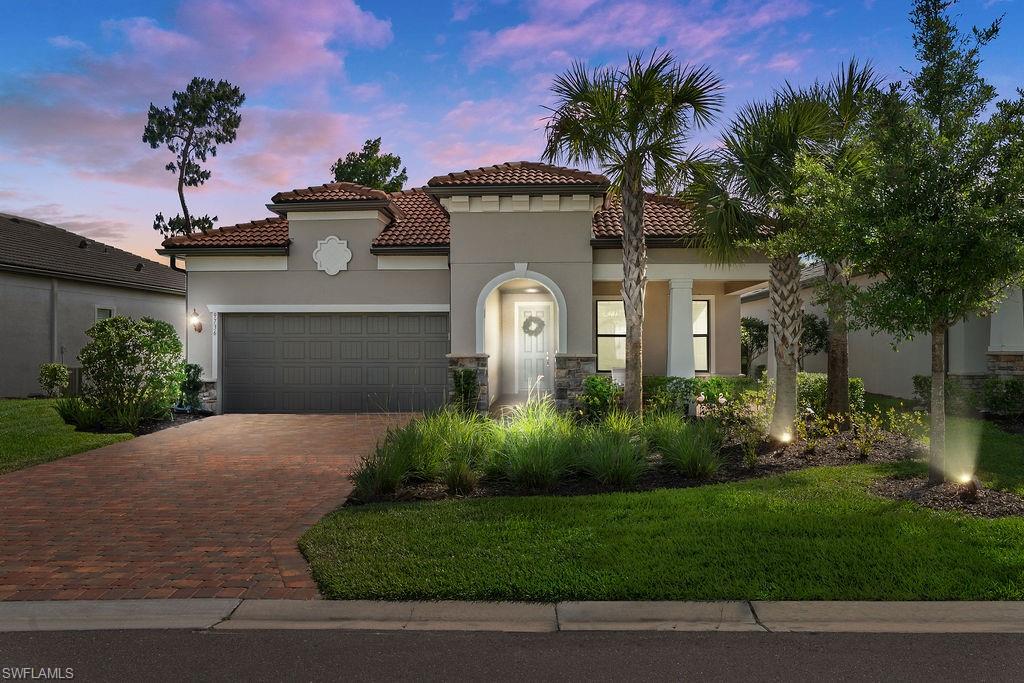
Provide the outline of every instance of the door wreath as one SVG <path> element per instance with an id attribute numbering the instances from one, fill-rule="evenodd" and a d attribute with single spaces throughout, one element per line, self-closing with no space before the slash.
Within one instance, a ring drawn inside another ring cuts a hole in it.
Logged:
<path id="1" fill-rule="evenodd" d="M 522 328 L 523 333 L 529 336 L 534 337 L 539 336 L 543 331 L 546 324 L 544 320 L 534 314 L 526 317 L 523 323 Z"/>

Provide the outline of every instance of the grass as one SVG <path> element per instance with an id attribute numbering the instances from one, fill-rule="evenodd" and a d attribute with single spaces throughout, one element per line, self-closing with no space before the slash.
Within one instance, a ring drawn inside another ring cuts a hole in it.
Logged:
<path id="1" fill-rule="evenodd" d="M 903 600 L 1024 599 L 1024 518 L 985 519 L 934 511 L 873 496 L 866 490 L 872 479 L 895 473 L 924 474 L 923 463 L 809 469 L 771 478 L 693 488 L 571 497 L 515 497 L 349 507 L 329 515 L 305 534 L 299 543 L 325 596 L 341 599 L 460 599 L 553 601 L 571 599 L 886 599 Z M 1008 434 L 983 421 L 950 417 L 948 443 L 951 457 L 978 457 L 978 473 L 986 485 L 1024 493 L 1024 437 Z"/>
<path id="2" fill-rule="evenodd" d="M 0 399 L 0 474 L 27 467 L 132 438 L 132 434 L 114 434 L 78 432 L 62 421 L 55 410 L 53 401 L 41 399 Z"/>
<path id="3" fill-rule="evenodd" d="M 931 511 L 875 497 L 864 490 L 871 479 L 884 473 L 879 466 L 858 465 L 840 468 L 818 468 L 766 479 L 686 489 L 571 497 L 500 498 L 346 508 L 330 515 L 304 535 L 299 543 L 323 592 L 330 598 L 519 600 L 716 599 L 1024 599 L 1024 518 L 989 520 Z"/>

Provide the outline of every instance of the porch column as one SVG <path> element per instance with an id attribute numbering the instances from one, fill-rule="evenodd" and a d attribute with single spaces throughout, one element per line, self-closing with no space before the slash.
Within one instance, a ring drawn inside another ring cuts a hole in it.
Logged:
<path id="1" fill-rule="evenodd" d="M 1012 287 L 1007 290 L 1007 296 L 992 315 L 990 319 L 990 340 L 988 354 L 1024 354 L 1024 300 L 1021 287 Z"/>
<path id="2" fill-rule="evenodd" d="M 693 377 L 695 373 L 695 366 L 693 336 L 693 298 L 692 293 L 693 279 L 671 279 L 669 283 L 669 307 L 668 376 Z"/>

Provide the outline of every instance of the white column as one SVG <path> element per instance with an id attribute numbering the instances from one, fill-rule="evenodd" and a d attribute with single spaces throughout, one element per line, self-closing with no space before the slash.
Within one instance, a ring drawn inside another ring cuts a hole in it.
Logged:
<path id="1" fill-rule="evenodd" d="M 1007 296 L 992 315 L 990 321 L 990 340 L 988 353 L 999 354 L 1019 354 L 1024 353 L 1024 300 L 1021 287 L 1010 287 L 1007 291 Z"/>
<path id="2" fill-rule="evenodd" d="M 693 314 L 692 279 L 672 279 L 669 283 L 669 328 L 668 351 L 668 376 L 693 377 L 695 373 L 694 347 L 693 342 Z"/>

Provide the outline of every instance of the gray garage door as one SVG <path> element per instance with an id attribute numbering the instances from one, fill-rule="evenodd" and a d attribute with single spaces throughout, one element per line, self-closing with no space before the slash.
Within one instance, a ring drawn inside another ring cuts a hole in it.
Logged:
<path id="1" fill-rule="evenodd" d="M 223 351 L 223 411 L 228 412 L 371 412 L 425 410 L 444 404 L 449 339 L 448 314 L 381 314 L 227 314 L 222 317 Z"/>

